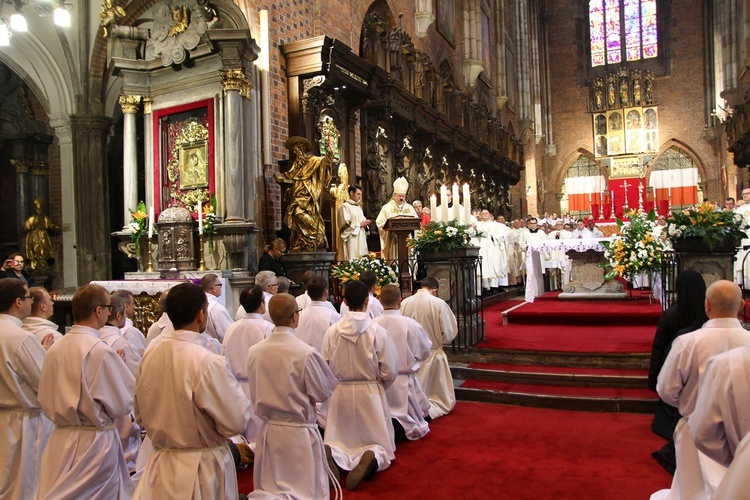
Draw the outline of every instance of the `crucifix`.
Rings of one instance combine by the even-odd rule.
[[[622,185],[624,189],[625,199],[623,206],[623,211],[624,211],[626,215],[629,208],[628,201],[628,187],[632,187],[632,184],[630,184],[625,180]]]

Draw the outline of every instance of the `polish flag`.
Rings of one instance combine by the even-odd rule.
[[[568,197],[569,212],[584,211],[590,211],[593,205],[601,206],[601,193],[606,191],[606,182],[604,176],[585,176],[581,177],[573,177],[565,179],[565,184]]]
[[[698,169],[694,168],[677,169],[653,171],[650,175],[649,185],[653,187],[654,195],[656,201],[669,201],[670,206],[679,205],[693,205],[698,203],[697,189],[698,181]]]

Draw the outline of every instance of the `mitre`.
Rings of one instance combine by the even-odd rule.
[[[408,190],[409,185],[407,180],[403,177],[399,177],[394,181],[393,186],[394,190],[394,194],[406,194]]]

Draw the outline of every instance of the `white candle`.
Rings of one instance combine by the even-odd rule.
[[[451,212],[451,220],[458,220],[460,216],[459,209],[459,187],[457,183],[454,183],[452,189],[452,198],[453,204]]]
[[[588,194],[588,198],[589,204],[592,204],[592,196],[590,192]]]
[[[198,227],[199,235],[203,235],[203,230],[202,209],[202,202],[198,200],[197,211]]]
[[[441,204],[440,217],[437,219],[445,222],[448,220],[448,207],[447,192],[448,194],[447,186],[443,185],[441,187]]]
[[[437,212],[436,208],[437,204],[436,195],[433,193],[430,197],[430,217],[433,218],[437,219]]]
[[[152,204],[149,209],[148,224],[148,238],[151,239],[153,235],[153,228],[154,212],[154,208]]]
[[[464,217],[464,224],[471,224],[471,205],[469,184],[465,183],[463,186],[463,195]]]
[[[672,186],[668,187],[668,197],[670,200],[672,196],[671,187]]]

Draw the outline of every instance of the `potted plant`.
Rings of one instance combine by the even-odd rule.
[[[376,253],[370,252],[368,255],[348,261],[341,262],[331,268],[331,276],[339,280],[342,286],[352,280],[358,280],[362,273],[369,270],[375,272],[378,279],[375,295],[379,297],[380,289],[384,286],[398,282],[398,277],[395,271],[385,263],[384,259],[377,257]]]
[[[647,274],[651,277],[661,271],[662,253],[665,249],[664,243],[653,236],[656,214],[653,209],[647,214],[638,212],[632,209],[629,213],[629,224],[625,224],[621,219],[615,219],[620,233],[615,234],[609,242],[601,242],[605,249],[604,256],[607,261],[604,266],[612,268],[605,275],[605,281],[618,276],[631,281],[638,275]]]
[[[667,231],[676,251],[703,251],[713,252],[719,248],[732,253],[746,235],[745,230],[748,226],[743,216],[734,212],[720,209],[713,203],[707,201],[701,204],[673,213],[672,218],[667,220],[668,226]]]
[[[420,254],[423,258],[430,254],[449,254],[454,253],[459,254],[466,252],[460,252],[467,248],[474,249],[475,247],[478,255],[478,247],[471,244],[473,238],[484,237],[483,233],[479,232],[472,226],[468,224],[462,224],[456,220],[446,222],[440,221],[433,221],[426,225],[421,230],[416,232],[416,237],[407,239],[407,246]]]

